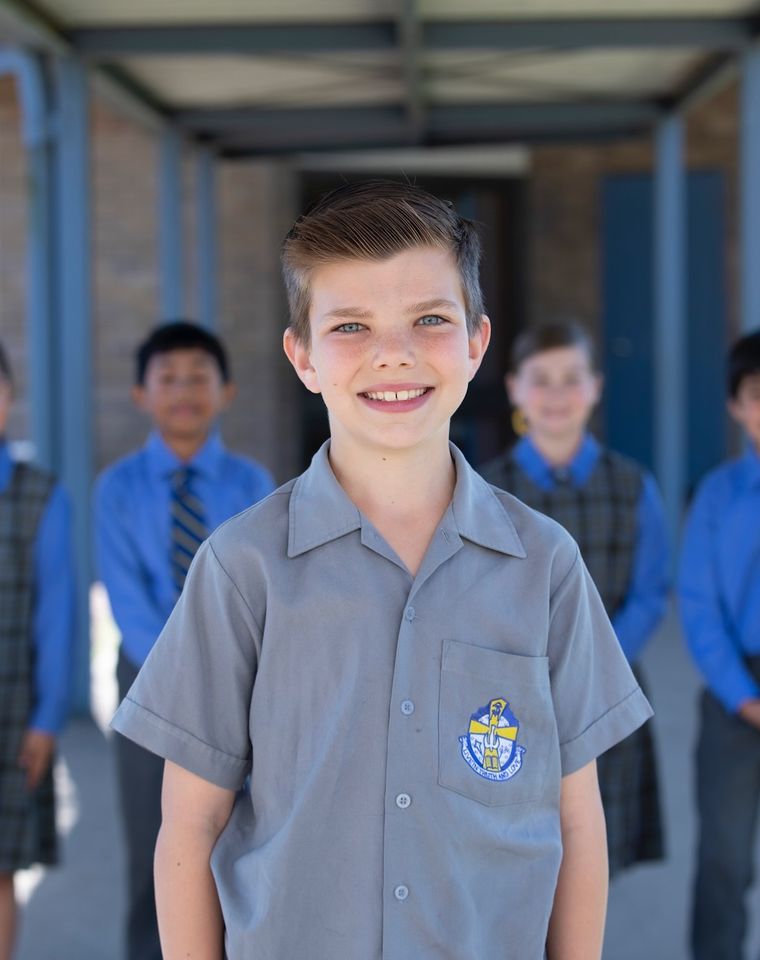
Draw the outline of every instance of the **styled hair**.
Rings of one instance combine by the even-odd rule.
[[[585,351],[593,370],[598,371],[595,344],[587,329],[576,319],[568,317],[557,319],[527,328],[518,335],[512,346],[510,357],[510,371],[515,374],[521,365],[529,358],[539,353],[558,348],[577,347]]]
[[[733,399],[737,397],[742,381],[746,377],[760,372],[760,330],[756,330],[743,336],[734,343],[729,352],[727,366],[727,375],[729,396]]]
[[[458,215],[451,203],[440,199],[409,183],[381,180],[372,180],[343,186],[327,194],[298,219],[285,239],[281,256],[284,280],[289,303],[291,328],[301,342],[309,344],[310,273],[318,265],[352,260],[381,261],[414,247],[432,247],[452,252],[461,279],[468,331],[472,333],[479,328],[484,310],[479,280],[480,241],[474,224]]]
[[[153,329],[146,339],[138,347],[136,353],[136,381],[140,386],[144,383],[146,371],[150,361],[154,356],[176,350],[195,349],[203,350],[216,361],[224,383],[229,382],[230,376],[227,354],[221,341],[212,333],[196,324],[185,321],[177,321],[163,324]]]
[[[0,380],[5,380],[7,383],[12,384],[13,380],[12,370],[10,364],[7,354],[1,342],[0,344]]]

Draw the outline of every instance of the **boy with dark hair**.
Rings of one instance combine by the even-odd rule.
[[[682,621],[688,647],[706,685],[701,702],[701,726],[696,755],[699,841],[691,927],[694,960],[737,960],[741,955],[747,924],[745,899],[752,880],[752,865],[760,790],[760,523],[760,329],[739,339],[730,350],[727,367],[728,410],[749,441],[745,454],[714,469],[700,484],[689,513],[684,537],[678,588]]]
[[[134,403],[151,418],[154,427],[144,447],[107,468],[98,480],[95,502],[95,527],[100,575],[108,593],[113,615],[122,636],[117,673],[121,697],[127,692],[167,620],[183,586],[189,565],[200,543],[216,526],[268,494],[274,487],[270,474],[260,465],[226,450],[215,428],[216,420],[234,397],[226,353],[220,339],[193,323],[177,322],[157,327],[137,349]],[[122,812],[127,843],[128,881],[127,954],[129,960],[160,960],[161,954],[156,922],[153,883],[153,852],[160,822],[161,762],[151,754],[119,736],[117,750]]]
[[[628,668],[573,543],[557,525],[487,485],[449,442],[449,423],[480,363],[491,333],[477,283],[479,245],[473,226],[446,204],[410,185],[379,182],[341,188],[297,221],[284,243],[283,262],[292,315],[283,346],[300,379],[327,404],[331,436],[303,475],[212,535],[194,560],[185,592],[144,669],[114,718],[114,727],[165,758],[162,826],[156,856],[157,895],[164,956],[211,960],[298,956],[319,960],[425,960],[496,955],[512,960],[593,960],[600,957],[606,894],[606,855],[594,757],[646,719],[650,710]]]
[[[66,719],[71,682],[74,611],[74,568],[71,548],[70,505],[63,490],[53,477],[33,466],[12,460],[5,434],[13,393],[11,367],[0,345],[0,960],[9,960],[13,952],[17,922],[13,873],[35,864],[55,864],[57,857],[53,776],[55,742]]]

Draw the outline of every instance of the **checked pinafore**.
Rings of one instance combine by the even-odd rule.
[[[573,536],[604,604],[608,616],[613,617],[624,601],[630,587],[638,533],[638,509],[643,481],[641,469],[632,461],[610,450],[603,450],[589,480],[581,487],[561,483],[550,491],[542,489],[522,470],[509,451],[483,468],[481,472],[487,480],[558,522]],[[652,733],[648,723],[598,758],[598,773],[607,824],[610,872],[614,873],[637,862],[662,858],[663,852],[662,826]],[[634,668],[637,680],[642,683],[640,672]]]
[[[56,859],[56,841],[52,771],[48,771],[39,787],[31,795],[26,788],[24,771],[18,769],[17,760],[22,737],[34,706],[34,652],[31,633],[34,597],[34,552],[39,522],[54,486],[54,480],[42,471],[25,464],[16,464],[8,487],[0,496],[0,872],[12,872],[35,863],[52,864]]]

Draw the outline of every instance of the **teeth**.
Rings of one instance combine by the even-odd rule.
[[[423,395],[426,391],[426,388],[418,388],[420,389],[393,391],[387,391],[377,392],[371,391],[366,394],[370,399],[388,402],[399,401],[403,401],[416,398]]]

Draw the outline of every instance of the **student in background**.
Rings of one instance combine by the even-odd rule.
[[[506,387],[515,411],[512,419],[520,438],[516,445],[480,471],[487,480],[562,524],[576,540],[629,663],[633,665],[665,614],[669,583],[669,555],[663,509],[653,478],[636,463],[600,445],[587,428],[601,393],[602,379],[595,362],[594,344],[586,330],[574,320],[562,320],[526,329],[515,341]],[[647,724],[598,759],[599,781],[606,819],[611,876],[636,862],[660,859],[664,852],[651,725]]]
[[[11,370],[5,353],[0,345],[0,960],[10,960],[13,950],[18,921],[14,893],[14,872],[35,864],[55,864],[57,855],[53,777],[52,772],[56,741],[66,717],[70,695],[74,612],[74,574],[70,529],[70,505],[62,488],[51,476],[30,465],[12,460],[5,433],[13,394]]]
[[[714,469],[700,484],[688,515],[683,542],[678,587],[680,612],[687,645],[706,686],[701,699],[701,723],[696,755],[696,773],[699,840],[691,926],[693,960],[740,960],[747,926],[746,897],[753,878],[754,841],[760,798],[760,329],[739,339],[730,352],[728,362],[728,411],[742,429],[748,444],[745,454]]]
[[[261,465],[226,450],[214,425],[233,398],[227,356],[220,339],[192,323],[178,322],[157,327],[137,350],[134,401],[154,426],[145,445],[107,468],[98,479],[95,500],[95,527],[99,573],[108,593],[113,615],[122,637],[117,671],[120,695],[124,697],[162,629],[184,585],[185,576],[198,546],[216,526],[268,494],[274,487],[271,476]],[[122,812],[127,845],[128,875],[127,960],[161,960],[153,888],[153,852],[161,818],[160,805],[162,762],[127,739],[116,738]]]

